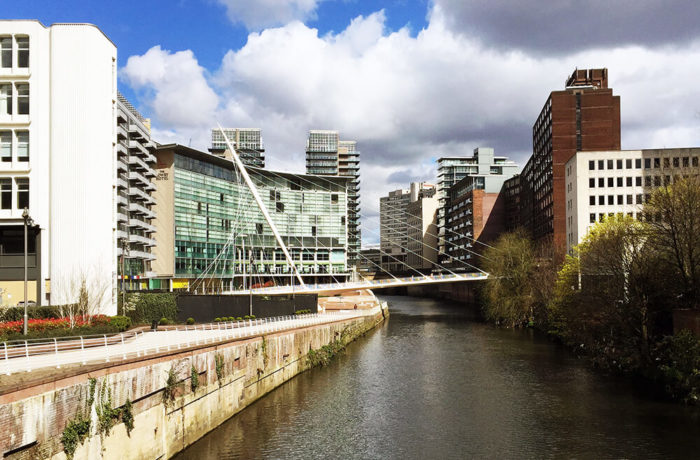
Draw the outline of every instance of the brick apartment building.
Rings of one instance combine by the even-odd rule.
[[[538,242],[553,241],[556,248],[563,248],[566,243],[566,209],[565,164],[579,151],[592,151],[617,150],[621,149],[620,118],[620,99],[608,85],[608,69],[576,69],[567,80],[565,89],[551,92],[533,127],[533,153],[519,177],[510,179],[506,184],[506,189],[517,189],[519,184],[520,192],[517,196],[518,203],[514,205],[516,195],[510,194],[505,208],[521,210],[518,218],[510,218],[507,225],[511,228],[521,226],[531,233],[534,240]]]

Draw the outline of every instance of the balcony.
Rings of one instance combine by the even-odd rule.
[[[151,233],[156,231],[156,230],[154,226],[143,221],[136,219],[132,218],[128,220],[129,226],[130,227],[135,228],[139,228]]]
[[[117,127],[117,138],[120,139],[128,139],[128,133],[125,124],[118,124]]]
[[[138,172],[134,171],[130,171],[128,177],[129,181],[133,181],[142,184],[143,188],[147,190],[154,190],[155,187],[148,178]]]
[[[138,155],[148,155],[149,153],[147,149],[140,142],[136,140],[130,139],[128,145],[130,151]]]
[[[146,127],[139,123],[132,120],[129,124],[129,131],[132,137],[139,138],[148,139],[150,136],[147,131]]]
[[[130,156],[128,161],[130,165],[139,170],[143,171],[144,175],[151,177],[155,177],[156,173],[145,161],[140,158],[136,156]],[[147,155],[150,156],[152,155]]]
[[[143,201],[148,204],[155,204],[155,199],[151,195],[140,189],[135,187],[129,187],[129,194],[131,198],[136,200]]]
[[[120,222],[128,222],[129,220],[129,218],[124,214],[123,213],[118,211],[117,214],[117,221]]]
[[[143,215],[150,219],[155,218],[156,216],[155,212],[137,203],[132,202],[130,203],[129,204],[129,211],[132,212],[138,213]]]
[[[152,254],[147,252],[135,250],[129,250],[126,257],[129,258],[136,258],[150,260],[155,260],[156,256]]]
[[[117,163],[117,168],[118,172],[120,170],[126,172],[128,171],[128,168],[124,162],[120,160],[118,160]]]
[[[116,235],[118,240],[119,239],[125,239],[128,237],[128,233],[122,230],[117,230]]]
[[[156,242],[154,239],[139,235],[131,234],[129,234],[128,237],[130,242],[141,244],[151,247],[156,246]]]

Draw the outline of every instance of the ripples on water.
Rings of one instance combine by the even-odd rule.
[[[392,315],[387,323],[350,345],[330,366],[311,370],[289,381],[231,419],[181,454],[177,459],[276,458],[340,458],[347,459],[392,458],[409,459],[460,458],[700,458],[700,414],[697,409],[653,401],[637,394],[629,383],[598,374],[564,350],[531,331],[500,330],[478,322],[469,311],[455,303],[407,297],[387,297]]]

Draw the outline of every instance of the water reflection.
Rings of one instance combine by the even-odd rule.
[[[456,304],[408,297],[388,297],[392,315],[387,323],[354,343],[328,367],[303,373],[242,412],[181,454],[177,459],[262,458],[563,458],[687,458],[696,456],[700,446],[700,415],[696,409],[650,400],[635,394],[629,383],[597,374],[573,356],[533,332],[500,330],[474,321],[474,314]]]

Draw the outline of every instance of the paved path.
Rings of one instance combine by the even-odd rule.
[[[11,343],[6,349],[0,343],[0,373],[8,375],[51,367],[59,368],[67,365],[117,361],[145,356],[202,345],[207,345],[234,339],[243,339],[260,335],[364,316],[378,313],[380,306],[365,310],[344,310],[323,313],[252,320],[191,326],[182,326],[176,329],[160,331],[147,331],[106,336],[102,339],[71,339],[71,343],[80,345],[68,350],[60,346],[61,342],[50,339],[39,344]]]

